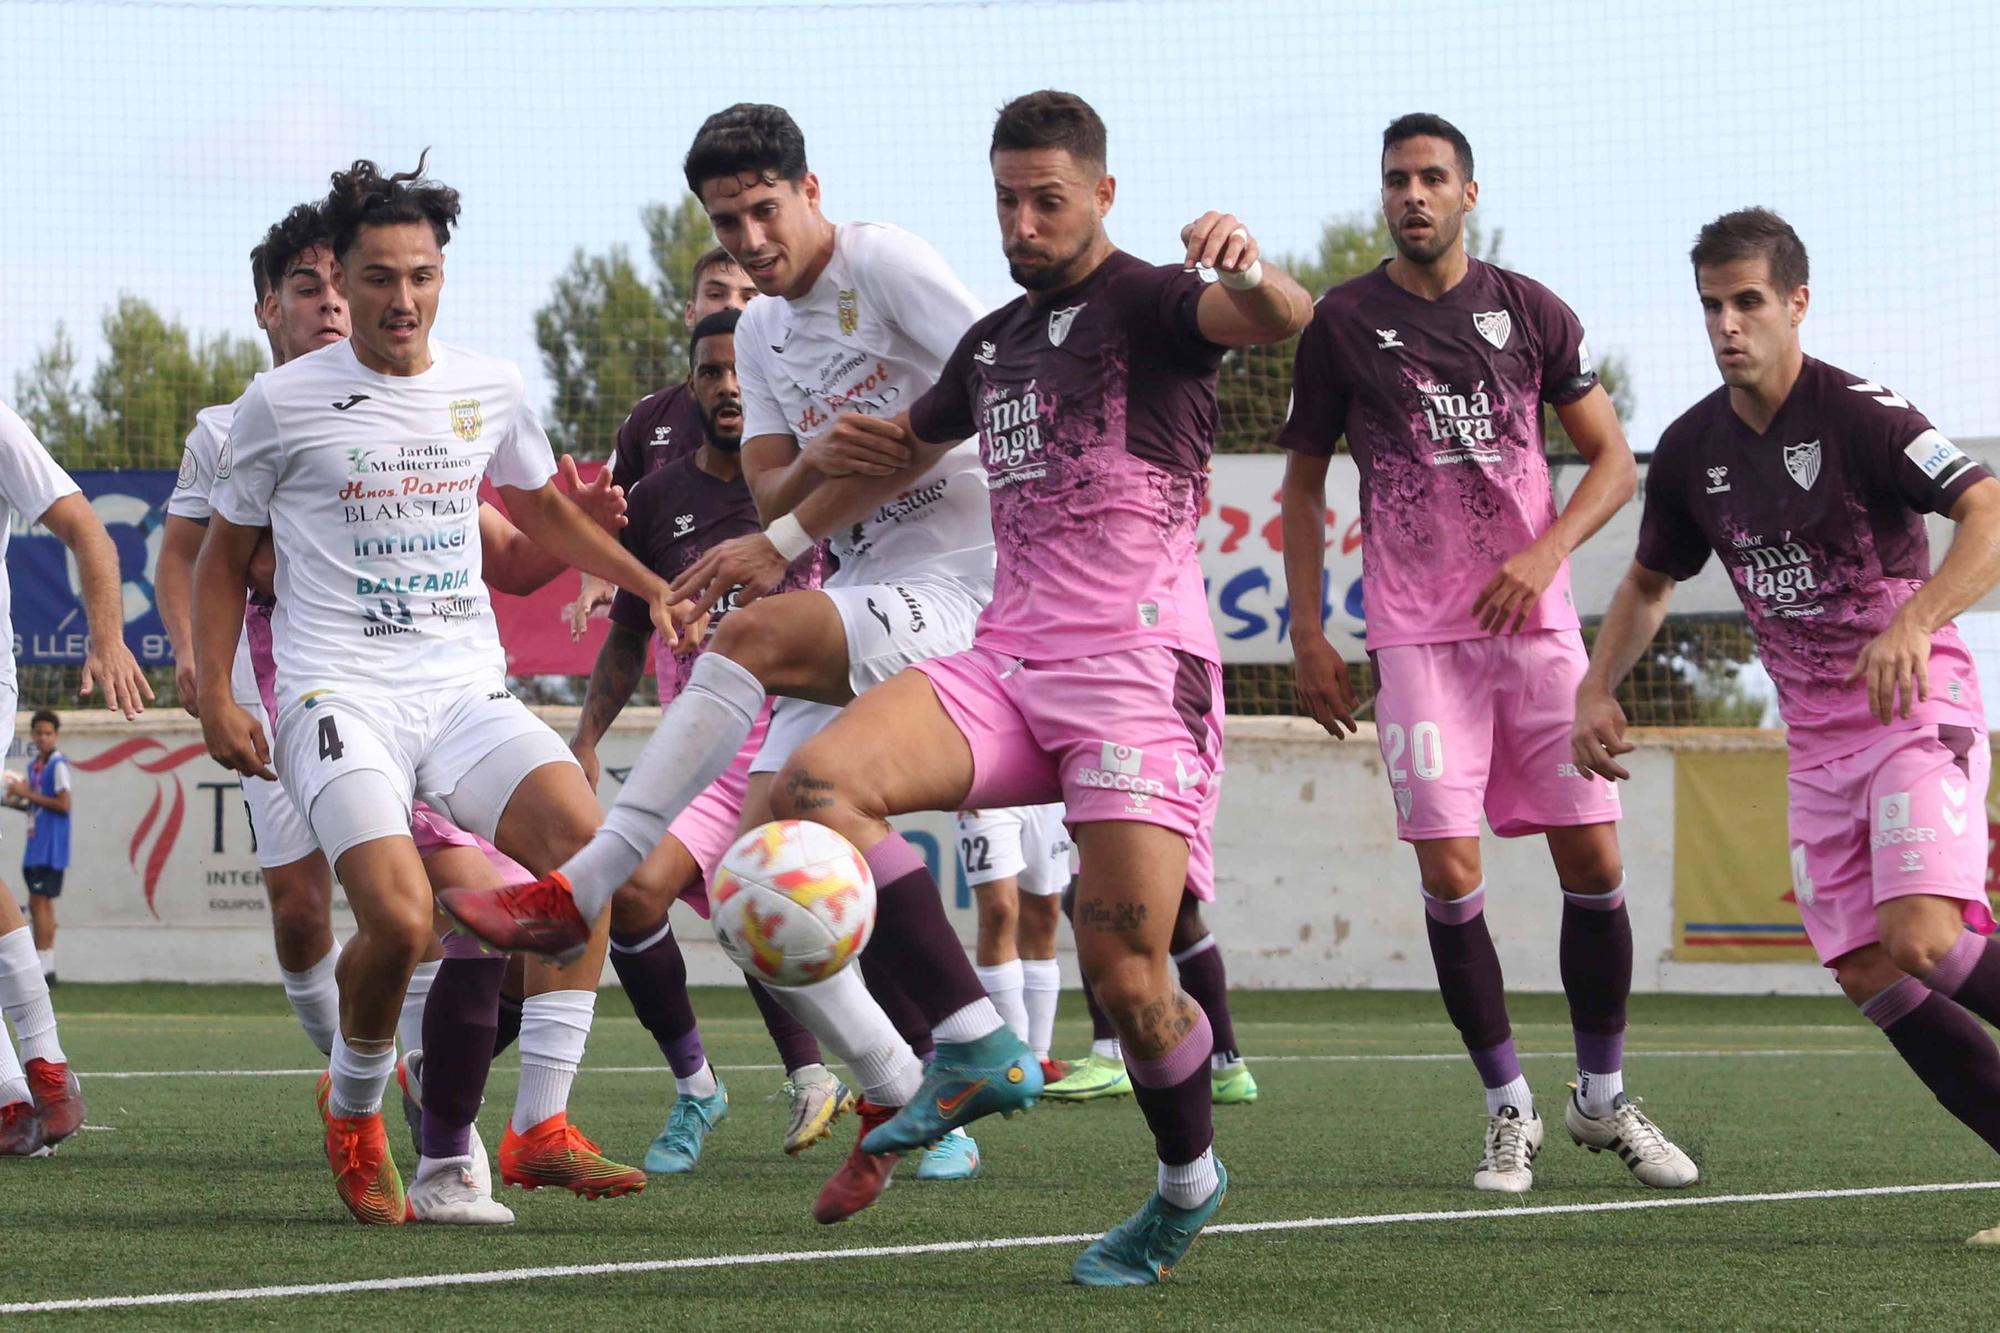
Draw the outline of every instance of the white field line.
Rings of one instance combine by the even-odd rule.
[[[1092,1232],[883,1246],[770,1252],[418,1275],[377,1279],[7,1303],[0,1305],[0,1315],[179,1305],[481,1285],[594,1276],[640,1274],[740,1266],[832,1262],[1085,1244],[1097,1238]],[[1760,1204],[2000,1190],[2000,1180],[1720,1195],[1652,1197],[1606,1202],[1372,1214],[1216,1224],[1205,1229],[1206,1235],[1315,1230],[1414,1223],[1458,1222],[1747,1204]]]
[[[1639,1048],[1627,1053],[1633,1059],[1692,1059],[1785,1058],[1835,1056],[1877,1056],[1893,1054],[1891,1047],[1871,1048],[1715,1049],[1647,1051]],[[265,1077],[310,1077],[324,1072],[324,1067],[305,1068],[192,1070],[79,1071],[84,1081],[192,1077],[248,1078]],[[1435,1053],[1372,1053],[1245,1056],[1247,1062],[1257,1064],[1284,1062],[1313,1063],[1414,1063],[1459,1062],[1468,1058],[1461,1052]],[[664,1074],[665,1063],[645,1066],[583,1066],[586,1074],[615,1075]],[[719,1072],[784,1072],[781,1064],[729,1064],[713,1066]],[[1522,1059],[1572,1058],[1573,1052],[1565,1051],[1519,1052]]]

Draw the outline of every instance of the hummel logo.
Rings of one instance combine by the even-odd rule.
[[[346,411],[360,402],[369,400],[370,395],[352,392],[346,402],[337,402],[330,404],[336,411]]]
[[[1727,480],[1728,468],[1724,466],[1713,466],[1707,469],[1707,473],[1710,483],[1707,489],[1707,494],[1715,494],[1730,491],[1731,487]]]
[[[1375,332],[1380,340],[1377,350],[1405,347],[1403,343],[1398,340],[1398,330],[1392,329],[1376,329]]]
[[[973,359],[990,366],[995,364],[997,350],[994,342],[982,340],[978,350],[974,355]]]

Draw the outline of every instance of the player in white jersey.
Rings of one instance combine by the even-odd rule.
[[[908,479],[894,499],[854,513],[828,542],[841,567],[821,589],[772,596],[726,616],[650,741],[596,839],[556,875],[502,894],[447,891],[440,904],[486,943],[511,950],[572,947],[688,804],[729,767],[770,694],[779,695],[743,806],[745,828],[768,820],[771,775],[853,697],[914,661],[963,649],[991,592],[994,557],[985,477],[974,446],[965,442]],[[927,243],[897,227],[829,222],[795,122],[779,107],[741,103],[707,119],[684,162],[688,185],[703,202],[718,238],[763,294],[746,308],[734,340],[745,413],[743,466],[761,516],[782,534],[788,560],[809,549],[789,511],[826,476],[900,471],[866,432],[835,423],[843,413],[897,414],[926,389],[982,307]],[[860,1110],[864,1133],[893,1114],[921,1082],[921,1066],[908,1040],[868,992],[886,983],[863,953],[867,985],[850,969],[812,987],[772,991],[851,1067],[866,1096]],[[974,978],[933,889],[928,904],[879,914],[929,933],[948,979],[901,978],[938,1042],[977,1039],[1005,1026]],[[823,1189],[815,1216],[837,1221],[874,1201],[896,1161],[857,1151]],[[956,1135],[944,1150],[970,1152]]]
[[[1071,882],[1074,845],[1064,821],[1065,806],[1059,802],[1039,806],[960,810],[955,819],[961,872],[973,895],[977,914],[975,973],[1004,1020],[1028,1045],[1041,1064],[1046,1083],[1053,1084],[1065,1076],[1067,1067],[1049,1057],[1061,983],[1055,948],[1063,895]]]
[[[368,161],[335,175],[326,205],[339,286],[352,314],[353,335],[265,374],[243,395],[216,471],[213,516],[196,572],[195,625],[202,724],[211,753],[232,770],[283,780],[345,888],[358,925],[339,962],[341,1017],[331,1056],[326,1143],[339,1194],[359,1221],[401,1224],[408,1207],[384,1138],[379,1102],[394,1061],[393,1030],[407,980],[431,941],[431,893],[409,829],[415,795],[533,870],[552,867],[584,843],[598,822],[596,802],[565,745],[505,690],[504,661],[480,570],[477,487],[484,476],[499,486],[520,528],[550,555],[612,579],[646,599],[663,634],[678,637],[668,590],[560,492],[548,443],[512,364],[431,342],[457,193],[414,172],[385,177]],[[272,745],[254,717],[231,698],[227,667],[242,626],[242,587],[260,529],[269,525],[278,557],[273,635],[280,706]]]
[[[91,506],[19,416],[0,403],[0,632],[11,646],[10,591],[4,568],[5,547],[14,522],[39,523],[62,540],[75,556],[91,638],[80,682],[85,695],[101,684],[107,705],[131,719],[139,715],[152,692],[123,638],[122,583],[116,551]],[[54,1012],[28,924],[11,894],[0,890],[0,1011],[13,1026],[14,1042],[10,1043],[0,1023],[0,1156],[43,1156],[83,1124],[84,1102],[60,1044]],[[18,697],[12,648],[0,657],[0,711],[11,739]]]

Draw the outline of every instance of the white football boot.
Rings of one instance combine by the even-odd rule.
[[[1539,1115],[1523,1118],[1515,1107],[1507,1105],[1489,1118],[1482,1158],[1472,1180],[1474,1188],[1485,1191],[1525,1194],[1533,1185],[1532,1161],[1542,1148],[1545,1127]]]
[[[1615,1098],[1611,1115],[1595,1118],[1584,1113],[1573,1092],[1568,1100],[1564,1118],[1565,1127],[1575,1142],[1593,1152],[1615,1151],[1641,1183],[1654,1188],[1682,1188],[1698,1182],[1699,1172],[1693,1161],[1638,1109],[1640,1103],[1621,1094]]]
[[[420,1157],[416,1176],[406,1194],[415,1221],[452,1225],[510,1225],[516,1220],[511,1210],[493,1199],[490,1173],[485,1150],[475,1131],[471,1147],[471,1161],[448,1159],[434,1162]]]

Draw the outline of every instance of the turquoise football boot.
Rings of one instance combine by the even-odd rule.
[[[1073,1281],[1085,1286],[1131,1286],[1156,1284],[1165,1280],[1188,1252],[1200,1231],[1221,1207],[1227,1190],[1227,1175],[1219,1158],[1216,1162],[1218,1184],[1210,1198],[1191,1209],[1182,1209],[1167,1203],[1156,1192],[1141,1209],[1088,1247],[1073,1265]]]
[[[871,1131],[860,1144],[864,1153],[906,1152],[938,1142],[951,1130],[991,1114],[1014,1115],[1031,1107],[1042,1090],[1043,1076],[1038,1059],[1025,1043],[1004,1025],[991,1034],[970,1042],[939,1042],[917,1093],[888,1121]]]
[[[957,1129],[946,1135],[927,1150],[918,1163],[917,1179],[929,1181],[948,1181],[972,1179],[979,1174],[982,1162],[977,1144],[965,1130]]]
[[[726,1088],[718,1078],[716,1092],[708,1097],[679,1096],[671,1109],[665,1127],[649,1146],[643,1161],[643,1169],[649,1174],[675,1174],[693,1171],[701,1155],[707,1135],[727,1115],[729,1106]]]

